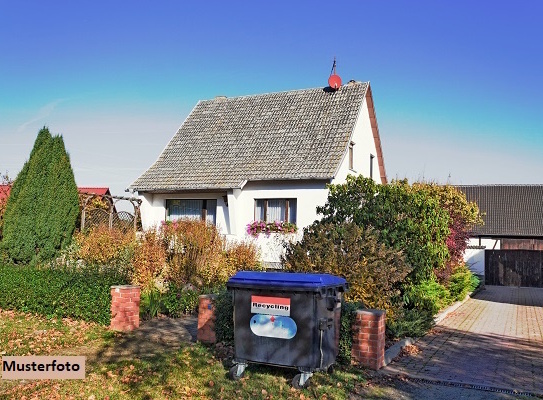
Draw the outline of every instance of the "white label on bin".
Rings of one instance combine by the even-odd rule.
[[[296,334],[297,330],[297,326],[295,322],[292,318],[285,316],[255,314],[250,321],[250,327],[252,332],[257,336],[270,337],[282,339],[292,339]]]
[[[274,297],[261,296],[251,295],[251,313],[256,314],[278,315],[285,316],[290,316],[290,298]]]

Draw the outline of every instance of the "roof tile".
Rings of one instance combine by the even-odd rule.
[[[329,179],[334,176],[345,152],[368,88],[368,83],[357,82],[342,87],[336,92],[320,88],[202,101],[197,104],[155,163],[130,186],[135,191],[158,191],[200,189],[225,189],[237,187],[245,180]]]

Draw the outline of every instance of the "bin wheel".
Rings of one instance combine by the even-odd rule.
[[[239,380],[244,376],[245,372],[245,370],[242,371],[241,374],[238,375],[238,365],[234,365],[234,366],[230,368],[229,373],[229,378],[233,380]]]
[[[327,373],[329,374],[333,374],[335,369],[334,365],[333,364],[331,365],[327,368]]]
[[[302,384],[300,384],[302,376],[301,374],[298,374],[293,378],[292,383],[293,388],[298,389],[307,388],[309,385],[309,377],[302,386]]]

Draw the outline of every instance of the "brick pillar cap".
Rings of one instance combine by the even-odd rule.
[[[139,289],[140,287],[136,285],[115,285],[110,287],[112,288],[110,289]]]
[[[203,294],[198,296],[200,297],[198,298],[203,299],[209,299],[214,300],[218,297],[217,296],[216,294]]]
[[[357,310],[356,313],[359,314],[363,315],[368,314],[377,316],[381,316],[387,313],[383,310],[371,309],[363,309],[361,310]]]

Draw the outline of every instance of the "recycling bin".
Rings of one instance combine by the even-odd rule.
[[[301,372],[293,378],[293,387],[303,387],[315,371],[328,370],[335,362],[338,351],[340,318],[342,293],[348,290],[348,284],[343,278],[327,274],[240,271],[227,282],[227,289],[232,292],[234,309],[234,326],[235,364],[230,371],[230,378],[237,379],[242,377],[249,362],[296,368]]]

